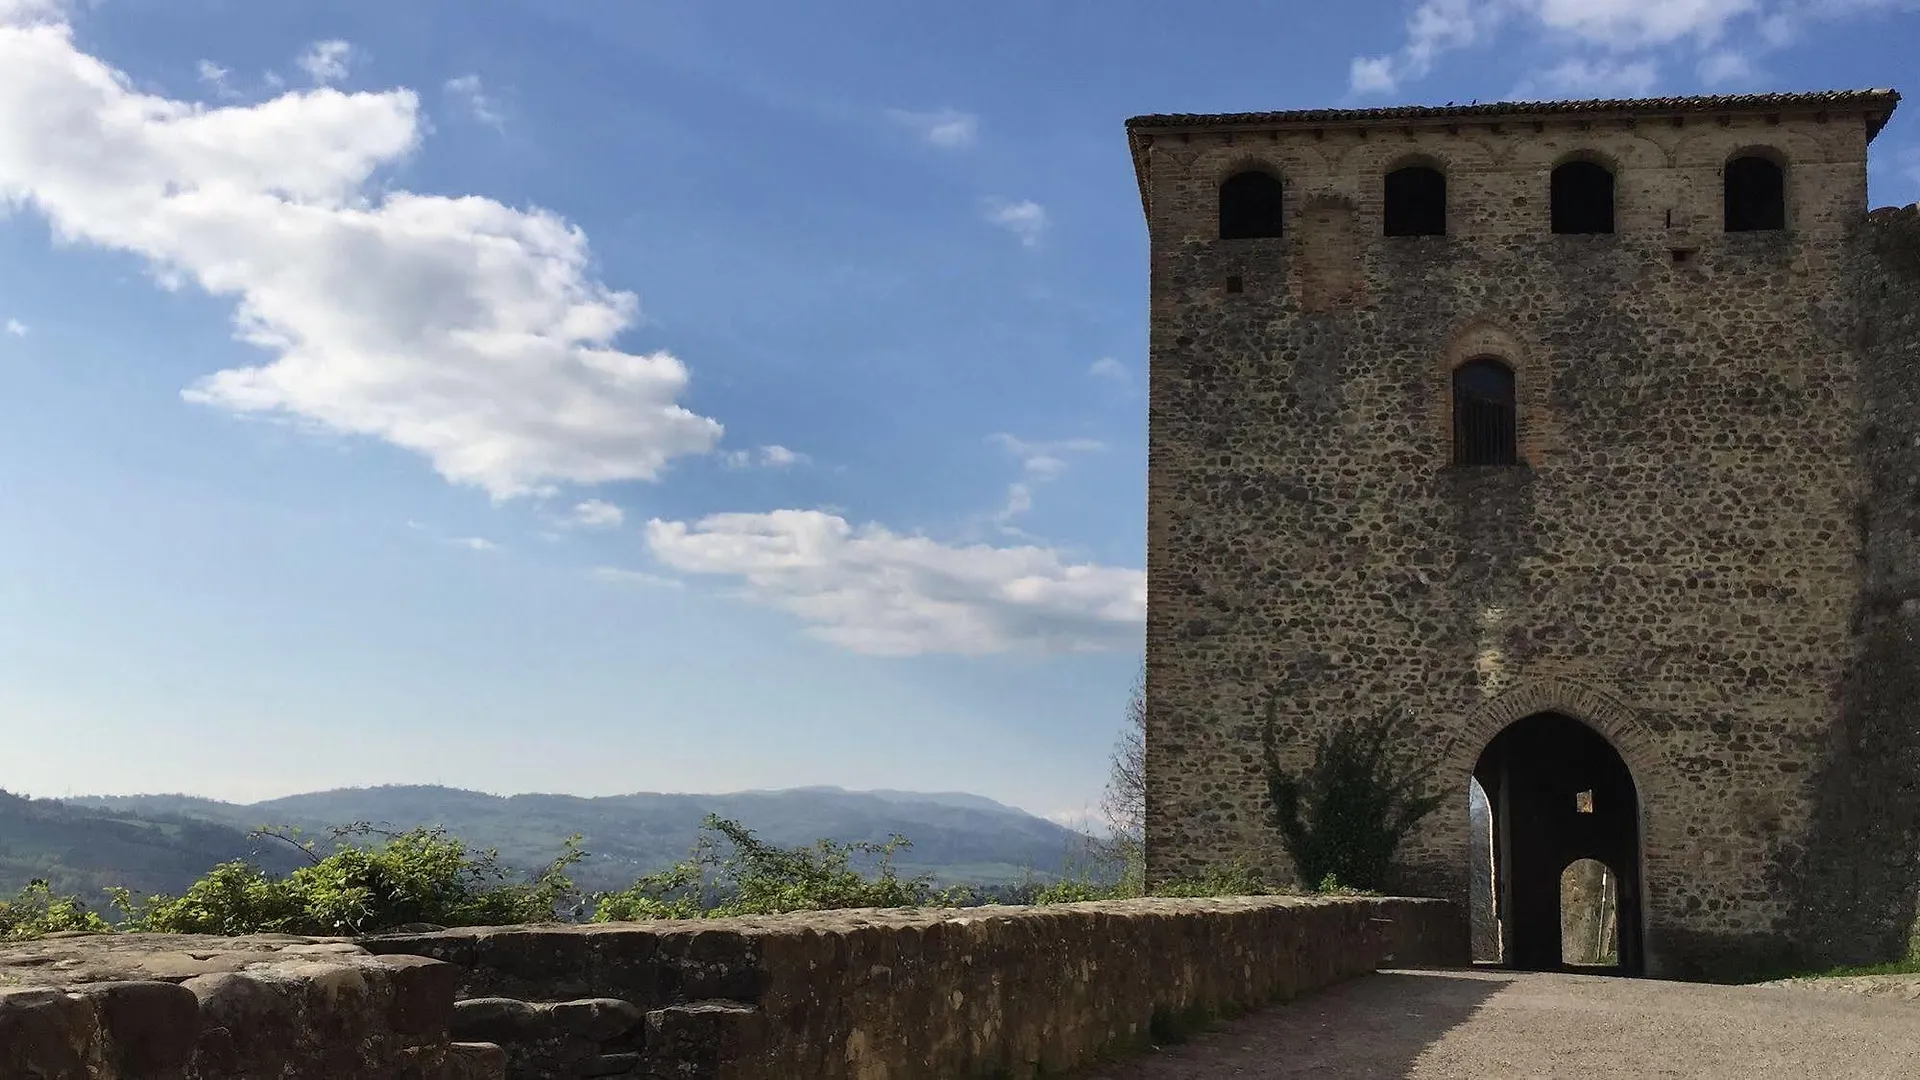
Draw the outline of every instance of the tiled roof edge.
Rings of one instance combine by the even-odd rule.
[[[1863,108],[1880,110],[1868,119],[1867,138],[1870,142],[1884,127],[1902,97],[1896,90],[1880,89],[1627,99],[1608,99],[1473,103],[1466,105],[1424,106],[1420,105],[1354,109],[1316,109],[1214,114],[1151,114],[1131,117],[1125,122],[1145,212],[1151,215],[1142,136],[1148,131],[1253,126],[1334,126],[1398,120],[1513,119],[1554,115],[1623,113],[1632,114],[1746,112],[1784,109]]]

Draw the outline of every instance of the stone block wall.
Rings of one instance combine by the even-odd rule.
[[[1872,110],[1860,107],[1635,117],[1495,117],[1158,131],[1142,154],[1151,243],[1146,780],[1148,872],[1157,881],[1244,861],[1286,881],[1293,869],[1266,814],[1258,718],[1276,692],[1288,766],[1303,766],[1328,723],[1405,706],[1452,797],[1404,845],[1401,892],[1468,899],[1468,774],[1500,728],[1533,712],[1563,712],[1600,731],[1620,753],[1637,784],[1648,971],[1683,976],[1798,948],[1810,844],[1828,845],[1827,878],[1907,874],[1912,828],[1824,828],[1853,768],[1911,731],[1884,676],[1920,667],[1899,588],[1862,587],[1863,564],[1891,584],[1915,567],[1908,517],[1888,488],[1914,452],[1892,435],[1915,427],[1911,275],[1881,269],[1891,225],[1865,235],[1865,164]],[[1475,469],[1451,466],[1450,370],[1475,356],[1497,356],[1517,371],[1519,466]],[[1550,169],[1574,157],[1605,162],[1616,176],[1614,233],[1556,236],[1547,221]],[[1786,163],[1786,230],[1723,233],[1720,169],[1745,152]],[[1446,236],[1384,237],[1382,177],[1409,162],[1439,167],[1447,179]],[[1218,184],[1246,167],[1282,178],[1286,229],[1277,239],[1219,240]],[[1884,433],[1883,466],[1863,467],[1860,438],[1870,426]],[[1830,768],[1836,739],[1862,748]]]
[[[1456,965],[1468,961],[1464,914],[1445,902],[1391,899],[1248,898],[1224,900],[1155,900],[949,910],[863,910],[707,921],[468,929],[364,939],[369,951],[443,959],[461,970],[454,1037],[497,1043],[507,1055],[509,1077],[669,1076],[765,1080],[906,1080],[1036,1076],[1084,1065],[1101,1053],[1144,1043],[1159,1020],[1246,1010],[1386,966]]]
[[[449,1035],[458,970],[442,962],[415,956],[374,956],[347,940],[272,935],[226,938],[192,935],[56,935],[35,942],[0,946],[0,1076],[12,1080],[331,1080],[504,1080],[507,1059],[497,1046],[454,1043]]]
[[[1821,746],[1825,759],[1814,775],[1815,809],[1800,897],[1800,934],[1811,960],[1827,964],[1871,964],[1915,949],[1916,907],[1920,902],[1920,663],[1920,467],[1920,205],[1876,210],[1858,225],[1849,299],[1857,306],[1862,422],[1857,433],[1862,495],[1853,525],[1861,588],[1850,613],[1855,650],[1845,680],[1840,718]]]
[[[1465,914],[1445,901],[1370,898],[1244,898],[1108,902],[1029,908],[859,910],[706,921],[470,928],[349,940],[285,936],[67,935],[0,947],[0,1076],[10,1080],[550,1080],[614,1076],[717,1080],[960,1080],[1051,1075],[1148,1042],[1158,1024],[1183,1023],[1281,1001],[1384,966],[1458,965],[1468,962]]]

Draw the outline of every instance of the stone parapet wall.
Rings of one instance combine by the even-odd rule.
[[[1465,917],[1453,904],[1427,900],[1292,898],[1121,901],[1049,906],[930,910],[862,910],[704,921],[465,929],[364,939],[360,944],[376,954],[405,954],[445,960],[462,971],[453,1036],[502,1045],[513,1077],[647,1076],[890,1080],[1041,1075],[1085,1065],[1101,1054],[1145,1043],[1157,1025],[1235,1013],[1384,967],[1466,963]]]
[[[1196,900],[1153,899],[1032,907],[857,910],[718,920],[470,928],[349,940],[290,936],[68,935],[0,947],[0,1080],[491,1080],[622,1076],[725,1080],[933,1080],[1051,1075],[1142,1045],[1171,1029],[1292,997],[1380,968],[1467,963],[1467,921],[1455,905],[1430,899],[1273,897]]]
[[[269,936],[133,935],[58,935],[25,944],[0,945],[0,1078],[7,1080],[334,1080],[502,1080],[507,1058],[496,1046],[452,1043],[449,1035],[458,970],[442,962],[415,956],[374,956],[345,939]]]

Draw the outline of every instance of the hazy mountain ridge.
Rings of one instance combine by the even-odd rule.
[[[80,895],[90,903],[104,902],[103,887],[119,884],[140,892],[179,891],[223,860],[250,859],[270,870],[281,873],[305,862],[304,856],[279,841],[251,836],[244,830],[206,819],[163,813],[136,815],[50,800],[31,800],[0,791],[0,895],[11,895],[35,878],[46,879],[57,893]]]
[[[1082,844],[1077,834],[1053,822],[979,796],[964,793],[860,792],[824,787],[709,794],[640,793],[592,797],[534,793],[503,795],[427,785],[393,785],[305,793],[243,805],[183,795],[83,796],[62,800],[69,806],[153,820],[172,818],[242,831],[266,825],[297,827],[323,841],[327,827],[363,821],[394,830],[439,824],[471,846],[498,849],[503,861],[521,869],[542,866],[559,853],[564,837],[579,831],[590,858],[575,867],[575,880],[589,890],[618,888],[687,856],[707,813],[739,821],[764,841],[787,847],[819,840],[884,842],[897,832],[913,843],[894,860],[906,873],[933,872],[941,882],[994,884],[1017,880],[1028,870],[1053,875]]]

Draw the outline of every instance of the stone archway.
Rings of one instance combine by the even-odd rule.
[[[1562,968],[1560,874],[1572,861],[1590,858],[1605,864],[1614,875],[1619,973],[1642,973],[1646,964],[1644,858],[1649,806],[1661,805],[1659,791],[1667,778],[1654,737],[1621,702],[1586,684],[1564,679],[1529,679],[1486,701],[1469,715],[1449,757],[1449,775],[1470,775],[1485,793],[1492,821],[1492,888],[1502,962],[1530,970]]]
[[[1579,720],[1559,713],[1543,712],[1527,716],[1502,730],[1484,748],[1473,770],[1492,807],[1495,904],[1501,931],[1503,962],[1521,970],[1559,970],[1568,965],[1562,951],[1562,873],[1571,862],[1590,858],[1610,868],[1616,876],[1618,971],[1636,975],[1645,969],[1641,890],[1642,845],[1639,795],[1626,762],[1601,734]]]

